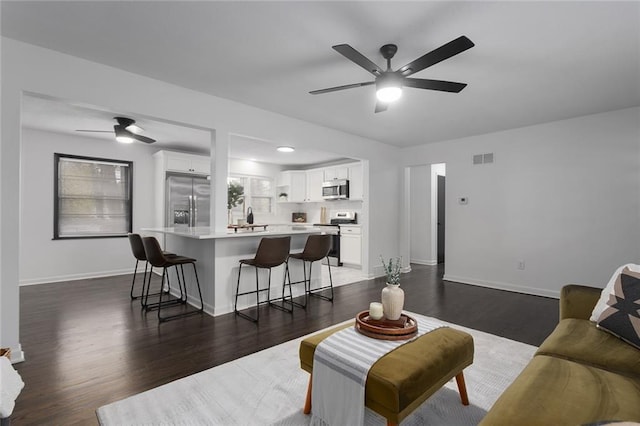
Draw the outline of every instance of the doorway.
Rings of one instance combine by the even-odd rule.
[[[437,175],[437,251],[437,263],[440,264],[444,263],[445,259],[445,191],[446,177],[442,175]]]
[[[408,239],[407,247],[409,263],[428,265],[435,265],[444,263],[445,259],[446,199],[446,165],[442,163],[406,167],[407,179],[408,184],[406,188],[407,204],[407,227],[404,232]]]

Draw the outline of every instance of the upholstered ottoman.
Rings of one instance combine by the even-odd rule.
[[[464,332],[448,327],[443,327],[427,333],[415,340],[400,346],[377,361],[369,371],[365,386],[365,406],[387,419],[387,425],[397,425],[452,378],[456,378],[462,404],[469,404],[462,370],[473,363],[474,347],[472,336]],[[301,368],[310,373],[313,371],[314,352],[318,344],[330,335],[344,328],[354,326],[353,323],[332,328],[304,339],[301,343],[299,351]],[[310,378],[304,410],[305,414],[311,413],[311,394],[312,384]]]

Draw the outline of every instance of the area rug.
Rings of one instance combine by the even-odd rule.
[[[97,414],[100,425],[309,425],[310,417],[302,413],[309,375],[299,368],[298,348],[302,337],[170,383],[99,408]],[[470,405],[465,407],[461,404],[455,381],[451,381],[402,422],[402,426],[435,425],[477,425],[500,395],[522,370],[535,353],[536,347],[445,322],[450,326],[467,332],[473,336],[475,347],[474,363],[464,371]],[[367,409],[365,419],[365,425],[386,425],[386,419]]]

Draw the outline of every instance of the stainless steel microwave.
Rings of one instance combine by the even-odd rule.
[[[346,179],[333,179],[335,180],[323,182],[322,191],[323,199],[328,200],[334,200],[349,199],[349,181]]]

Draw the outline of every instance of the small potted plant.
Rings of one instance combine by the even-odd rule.
[[[288,194],[285,192],[281,192],[279,195],[279,200],[283,202],[288,200]]]
[[[402,310],[404,305],[404,292],[400,287],[400,274],[402,261],[400,257],[389,259],[388,264],[381,255],[380,257],[386,276],[386,287],[382,290],[381,299],[383,307],[384,316],[390,320],[398,320],[402,314]]]
[[[228,207],[228,223],[232,225],[232,214],[231,212],[234,207],[243,202],[244,193],[244,189],[242,185],[238,183],[234,182],[230,182],[228,185],[228,201],[227,199]]]

